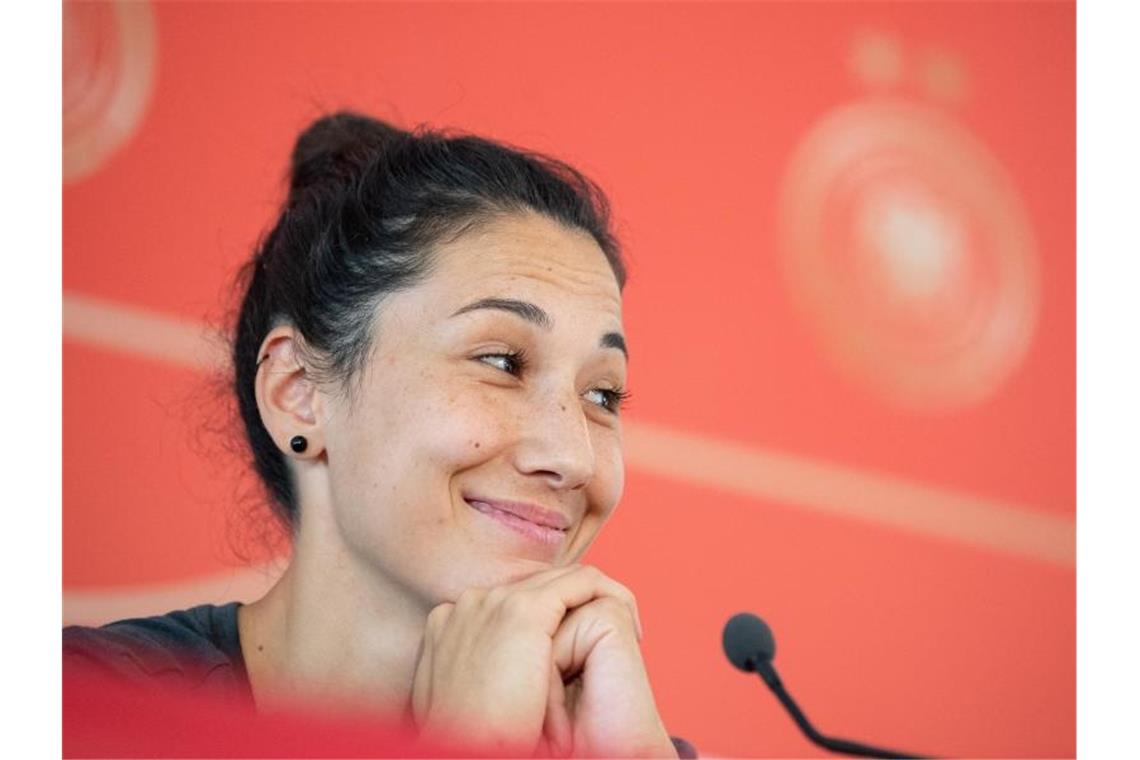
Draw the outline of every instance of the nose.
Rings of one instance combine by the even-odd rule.
[[[582,407],[582,402],[575,393],[548,394],[542,402],[532,406],[520,423],[518,444],[515,450],[515,465],[522,474],[543,478],[550,487],[562,490],[571,490],[582,487],[589,483],[595,472],[596,459],[588,421]]]

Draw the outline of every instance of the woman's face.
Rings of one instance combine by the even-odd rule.
[[[325,431],[331,507],[338,535],[353,559],[428,605],[455,599],[465,587],[495,585],[580,558],[618,503],[624,482],[617,394],[627,381],[619,288],[605,256],[589,234],[567,229],[543,216],[528,214],[497,218],[441,247],[430,275],[421,285],[389,296],[379,310],[372,355],[351,398],[328,397]]]

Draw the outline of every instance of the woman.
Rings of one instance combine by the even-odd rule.
[[[456,735],[483,751],[561,755],[674,756],[674,747],[658,715],[639,649],[640,627],[634,595],[599,570],[577,563],[620,500],[623,476],[619,415],[628,364],[620,310],[624,272],[602,195],[588,180],[561,163],[472,137],[406,133],[366,117],[343,113],[318,120],[300,137],[293,154],[290,192],[280,217],[247,268],[248,282],[233,345],[235,388],[256,468],[293,540],[290,564],[276,585],[255,604],[205,607],[152,619],[65,631],[66,656],[249,697],[264,712],[298,701],[350,706],[408,719],[424,737]]]

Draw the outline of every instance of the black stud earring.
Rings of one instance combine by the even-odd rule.
[[[295,453],[303,453],[307,448],[307,441],[305,437],[297,434],[290,439],[290,446]]]

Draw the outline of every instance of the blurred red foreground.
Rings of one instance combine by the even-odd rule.
[[[459,757],[472,757],[477,754],[454,745],[428,744],[414,739],[400,726],[384,725],[362,717],[317,718],[302,713],[258,716],[246,705],[159,690],[136,690],[100,674],[68,667],[63,678],[63,757],[71,757]]]

